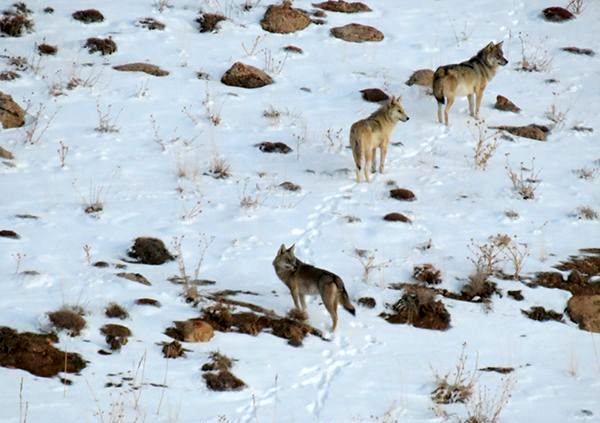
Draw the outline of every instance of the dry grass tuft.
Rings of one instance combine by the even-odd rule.
[[[477,377],[477,362],[472,372],[466,371],[467,356],[465,352],[466,343],[463,347],[454,371],[440,376],[436,371],[434,374],[436,387],[431,393],[431,397],[434,402],[438,404],[464,403],[472,396],[474,387]]]
[[[114,302],[110,302],[112,303],[109,303],[105,310],[105,315],[110,318],[112,318],[125,319],[129,317],[129,314],[125,308]]]
[[[541,180],[539,178],[539,171],[536,173],[534,166],[534,160],[533,158],[531,167],[526,169],[521,162],[519,171],[514,171],[507,163],[506,169],[514,190],[521,198],[526,200],[535,198],[535,192]]]
[[[68,332],[70,336],[74,337],[79,335],[86,325],[86,321],[83,317],[84,311],[80,306],[63,306],[58,310],[47,314],[50,321],[57,330],[63,330]]]
[[[586,206],[581,206],[576,209],[575,216],[576,216],[580,219],[587,220],[598,220],[600,216],[599,215],[592,207]]]

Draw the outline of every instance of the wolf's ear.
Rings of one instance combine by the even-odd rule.
[[[281,254],[285,252],[286,250],[284,243],[283,245],[282,243],[279,249],[278,254]]]
[[[293,254],[294,253],[295,245],[296,244],[292,244],[292,246],[288,249],[286,250],[289,252]]]
[[[494,43],[493,41],[489,43],[485,48],[486,50],[490,50],[494,48]]]
[[[502,41],[498,43],[494,46],[497,48],[501,48],[503,44],[504,41]]]

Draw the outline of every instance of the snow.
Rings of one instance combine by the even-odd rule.
[[[407,2],[368,0],[372,12],[355,15],[327,12],[327,24],[288,35],[267,34],[258,25],[268,3],[241,11],[242,1],[173,1],[161,14],[150,0],[112,2],[54,0],[54,14],[43,14],[47,2],[29,1],[36,30],[20,38],[1,38],[3,55],[39,60],[39,68],[0,86],[21,105],[31,102],[26,128],[0,130],[0,145],[15,153],[14,167],[0,166],[0,229],[15,229],[21,240],[0,239],[0,324],[27,332],[47,328],[47,312],[75,303],[86,309],[87,328],[75,339],[61,333],[58,348],[79,353],[90,363],[68,386],[18,370],[0,369],[0,421],[20,421],[19,407],[27,401],[27,421],[334,422],[367,421],[440,422],[430,398],[435,376],[453,371],[465,343],[468,367],[513,366],[511,398],[499,417],[501,422],[595,421],[600,415],[600,339],[569,321],[540,323],[525,318],[520,311],[536,305],[562,312],[570,295],[564,291],[528,287],[516,281],[497,281],[500,290],[522,289],[524,302],[494,296],[491,312],[478,304],[442,299],[452,317],[450,330],[441,332],[389,324],[377,315],[400,297],[400,291],[387,289],[390,283],[410,281],[414,264],[432,263],[443,271],[443,287],[457,292],[472,269],[470,243],[480,244],[496,233],[508,233],[529,248],[523,274],[546,270],[584,247],[599,247],[599,220],[582,220],[572,215],[580,205],[599,209],[599,179],[579,180],[574,169],[598,169],[599,58],[560,52],[561,47],[574,45],[599,51],[600,4],[589,0],[576,20],[561,24],[543,22],[539,15],[547,1]],[[218,332],[208,344],[187,344],[187,358],[166,360],[158,343],[171,340],[162,332],[175,321],[199,316],[167,278],[178,273],[175,261],[159,266],[128,264],[127,271],[143,273],[152,283],[151,288],[119,278],[115,269],[90,267],[83,247],[88,244],[92,261],[120,262],[137,236],[156,236],[168,243],[182,235],[182,254],[191,273],[208,242],[199,275],[218,283],[203,290],[240,289],[260,294],[235,297],[285,314],[293,304],[287,289],[276,277],[271,262],[281,244],[295,244],[300,259],[341,275],[352,300],[371,295],[378,301],[374,311],[359,307],[355,318],[340,309],[339,328],[328,343],[310,335],[298,349],[269,334],[252,336]],[[553,103],[567,116],[563,126],[552,131],[547,143],[524,139],[502,140],[485,171],[473,166],[474,130],[465,99],[458,100],[450,113],[450,129],[437,123],[435,101],[420,88],[403,85],[413,70],[466,60],[491,40],[502,41],[509,64],[500,70],[485,92],[481,113],[487,125],[549,124],[544,114]],[[376,106],[362,100],[358,91],[374,86],[400,96],[411,121],[397,125],[387,159],[385,175],[376,174],[370,184],[356,184],[347,140],[349,125],[373,112]],[[232,371],[249,386],[240,392],[215,393],[207,390],[199,369],[215,349],[237,360]],[[272,53],[275,84],[255,90],[226,87],[218,79],[236,60],[264,69],[264,51]],[[131,316],[124,322],[135,334],[120,352],[104,357],[96,352],[107,347],[98,329],[109,320],[102,310],[112,300],[124,306]],[[384,42],[369,44],[346,43],[328,36],[330,28],[352,22],[375,26],[385,34]],[[523,200],[513,192],[505,167],[531,166],[532,160],[541,180],[534,200]],[[521,57],[520,33],[529,49],[552,57],[550,68],[537,74],[514,70]],[[111,66],[145,60],[172,72],[163,78],[114,71]],[[119,49],[111,56],[89,55],[82,46],[88,37],[111,35]],[[199,9],[226,14],[219,33],[200,34],[194,21]],[[46,105],[42,120],[50,125],[37,144],[24,144],[24,134],[40,104]],[[310,324],[327,332],[331,319],[317,299],[309,301]],[[107,20],[86,26],[70,18],[73,11],[97,7]],[[372,251],[379,266],[363,281],[363,268],[352,252],[357,248]],[[389,180],[414,191],[418,200],[403,204],[388,197]],[[232,177],[220,181],[204,174],[216,156],[230,164]],[[283,141],[295,150],[287,155],[261,153],[253,144],[264,141]],[[92,82],[53,98],[48,92],[54,84],[64,85],[74,75]],[[505,95],[524,110],[518,116],[492,109],[496,94]],[[503,386],[501,375],[481,372],[476,387],[495,393]],[[83,203],[93,198],[98,191],[105,208],[96,218],[84,213]],[[167,24],[165,31],[147,31],[134,23],[149,15]],[[99,133],[97,109],[108,112],[116,133]],[[57,56],[38,58],[33,48],[42,41],[59,47]],[[414,224],[383,222],[382,216],[394,210],[408,215]],[[449,420],[466,418],[464,405],[445,406]],[[158,299],[161,309],[133,304],[140,296]],[[303,187],[297,194],[281,190],[276,185],[289,180]],[[303,48],[304,55],[285,55],[280,48],[292,44]],[[222,122],[214,127],[206,115],[205,101]],[[61,142],[69,148],[63,168],[57,152]],[[282,113],[276,122],[262,116],[270,107]],[[239,207],[244,195],[258,202],[256,208]],[[595,128],[593,133],[573,132],[574,124]],[[311,10],[311,1],[297,0],[293,6]],[[104,386],[130,376],[121,389]],[[178,162],[192,177],[177,178]],[[209,82],[195,78],[198,70],[210,74]],[[515,221],[504,216],[507,209],[519,213]],[[40,217],[36,220],[14,217],[26,213]],[[348,224],[345,216],[356,216],[362,221]],[[258,36],[258,48],[248,54]],[[418,248],[431,240],[431,249]],[[199,201],[201,214],[192,213]],[[165,146],[155,141],[157,131]]]

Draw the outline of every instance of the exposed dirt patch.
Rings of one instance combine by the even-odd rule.
[[[0,238],[18,239],[20,239],[20,235],[14,231],[12,230],[0,230]]]
[[[135,282],[148,286],[152,285],[144,276],[139,273],[126,272],[122,272],[117,274],[116,275],[116,276]]]
[[[291,33],[305,29],[311,22],[308,14],[300,9],[293,8],[291,1],[284,0],[280,5],[272,5],[268,7],[263,18],[260,23],[262,28],[266,31],[274,33]]]
[[[369,88],[367,89],[360,90],[362,97],[365,101],[378,103],[389,100],[389,95],[382,90],[378,88]]]
[[[150,298],[140,298],[133,302],[137,305],[144,305],[153,306],[158,308],[162,307],[161,306],[160,302],[154,299]]]
[[[271,142],[266,141],[254,145],[259,148],[261,152],[270,153],[274,153],[287,154],[293,151],[288,145],[282,142]]]
[[[139,20],[137,25],[141,27],[145,28],[149,30],[164,30],[166,26],[165,25],[165,24],[155,19],[150,17],[146,17]]]
[[[441,272],[437,269],[430,263],[424,263],[426,264],[418,265],[414,266],[413,271],[413,278],[418,281],[431,285],[436,285],[442,283]]]
[[[543,10],[542,13],[545,20],[551,22],[562,22],[576,18],[575,15],[568,10],[562,7],[548,7]]]
[[[55,55],[59,51],[58,50],[57,46],[55,46],[45,43],[41,43],[43,44],[38,45],[37,50],[38,50],[38,54],[43,55]]]
[[[15,102],[11,96],[0,92],[0,124],[3,128],[7,129],[11,128],[22,127],[25,123],[25,111]]]
[[[169,72],[160,68],[159,66],[147,63],[136,62],[134,63],[125,64],[121,65],[113,66],[113,69],[120,71],[129,72],[142,72],[157,77],[161,77],[169,75]]]
[[[105,309],[105,315],[110,318],[127,319],[129,316],[129,314],[125,308],[114,302],[108,304],[108,305]]]
[[[571,256],[569,260],[559,263],[559,265],[555,266],[558,269],[564,271],[576,271],[585,276],[586,281],[593,276],[600,276],[600,254],[596,253],[595,255],[577,256]]]
[[[445,330],[449,328],[451,319],[450,315],[441,301],[435,301],[435,291],[431,289],[423,287],[406,287],[405,292],[399,301],[392,305],[386,305],[391,309],[391,313],[383,313],[379,315],[391,324],[410,324],[416,327],[437,330]]]
[[[571,320],[578,324],[580,329],[592,332],[600,333],[600,295],[575,295],[569,299],[567,306],[567,313]]]
[[[507,295],[517,301],[521,301],[524,300],[524,297],[521,290],[509,290],[508,292],[507,290]]]
[[[363,307],[367,308],[372,309],[376,307],[376,301],[374,298],[370,297],[362,297],[357,300],[357,303]]]
[[[56,375],[61,372],[72,373],[77,373],[86,367],[86,363],[79,354],[61,351],[55,348],[52,344],[58,342],[58,338],[54,335],[48,335],[29,333],[27,332],[19,334],[16,330],[8,327],[0,327],[0,366],[10,368],[17,368],[41,377],[51,377]]]
[[[104,17],[102,13],[95,9],[86,9],[84,10],[77,11],[72,14],[72,16],[74,19],[87,24],[91,23],[95,23],[104,21]]]
[[[564,47],[560,49],[562,50],[573,54],[590,56],[591,57],[595,55],[595,53],[592,49],[586,48],[571,47]]]
[[[341,39],[345,41],[358,43],[367,42],[378,42],[384,40],[384,34],[377,29],[371,26],[353,23],[338,27],[332,28],[330,32],[333,37]]]
[[[181,342],[208,342],[213,338],[214,334],[213,326],[199,319],[190,319],[185,321],[174,321],[174,327],[168,328],[165,332],[165,334]]]
[[[534,306],[527,310],[521,310],[524,315],[533,320],[544,322],[542,321],[550,321],[550,320],[562,322],[563,314],[552,310],[547,310],[541,306]]]
[[[288,181],[282,182],[284,183],[279,184],[279,187],[283,189],[288,191],[297,192],[301,190],[301,186],[297,184]]]
[[[567,260],[560,263],[554,267],[562,271],[571,271],[565,281],[562,274],[558,272],[540,272],[536,273],[533,279],[529,284],[533,286],[543,286],[549,288],[563,289],[577,295],[600,295],[600,283],[593,283],[589,280],[593,277],[600,275],[600,253],[594,249],[587,249],[580,252],[590,255],[572,256]]]
[[[542,141],[546,141],[547,136],[550,132],[550,128],[543,125],[531,124],[524,126],[493,126],[489,128],[494,129],[498,129],[509,133],[516,136]]]
[[[220,14],[216,13],[204,13],[199,16],[196,20],[200,27],[200,33],[213,32],[218,32],[219,28],[219,23],[227,19],[226,17]]]
[[[70,336],[74,337],[79,335],[86,325],[86,321],[83,317],[84,311],[78,307],[69,307],[65,306],[58,310],[47,314],[50,321],[56,330],[65,330]]]
[[[412,220],[408,217],[401,213],[395,212],[394,212],[386,214],[383,218],[383,220],[391,222],[395,222],[412,223]]]
[[[415,194],[411,191],[407,189],[401,188],[397,188],[390,190],[390,197],[397,200],[404,201],[412,201],[416,200],[416,198]]]
[[[515,369],[512,367],[498,367],[488,366],[490,367],[480,368],[479,371],[488,372],[494,372],[502,374],[507,374],[512,373]]]
[[[511,101],[507,98],[501,95],[497,95],[496,100],[496,102],[494,106],[495,109],[503,111],[507,111],[511,112],[518,113],[522,110]]]
[[[157,238],[149,237],[139,237],[135,239],[134,244],[127,253],[129,257],[138,260],[141,264],[160,265],[166,262],[174,259],[174,257],[167,249],[163,241]]]
[[[408,80],[404,83],[409,86],[417,85],[429,88],[432,88],[433,82],[434,71],[430,69],[419,69],[412,73]]]
[[[19,13],[11,14],[13,13],[0,16],[0,33],[4,34],[10,37],[20,37],[29,32],[33,31],[33,21],[25,15]]]
[[[334,12],[347,13],[351,13],[368,12],[372,10],[369,6],[361,2],[347,2],[343,0],[339,0],[333,1],[329,0],[324,2],[318,3],[313,3],[313,6],[321,9]]]
[[[103,55],[109,55],[115,53],[117,50],[117,45],[111,37],[105,38],[99,38],[91,37],[93,38],[88,38],[83,48],[87,48],[89,53],[91,54],[99,52]]]
[[[273,83],[273,79],[265,72],[253,66],[247,65],[240,62],[236,62],[222,75],[221,82],[226,85],[250,89],[260,88]]]
[[[0,158],[8,160],[12,160],[14,159],[14,155],[8,150],[0,146]]]

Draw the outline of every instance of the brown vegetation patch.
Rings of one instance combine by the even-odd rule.
[[[165,358],[176,358],[185,356],[185,352],[190,350],[185,350],[179,341],[175,340],[169,343],[163,343],[162,352]]]
[[[13,100],[12,96],[0,92],[0,124],[3,128],[7,129],[11,128],[22,127],[25,123],[25,111]]]
[[[404,214],[396,212],[386,214],[383,218],[383,220],[391,222],[395,222],[412,223],[411,219],[404,215]]]
[[[372,309],[376,307],[376,301],[374,298],[370,297],[362,297],[357,300],[357,303],[363,307],[367,308]]]
[[[160,265],[166,262],[174,259],[174,257],[167,249],[163,241],[157,238],[149,237],[139,237],[135,239],[134,244],[127,253],[129,257],[138,260],[141,264]]]
[[[303,50],[300,47],[292,45],[288,45],[284,47],[283,48],[283,49],[285,52],[297,54],[303,54]]]
[[[214,334],[213,326],[199,319],[190,319],[185,321],[174,321],[174,327],[168,328],[165,332],[165,334],[181,342],[208,342],[213,338]]]
[[[18,14],[5,14],[0,17],[0,33],[5,34],[10,37],[20,37],[29,32],[33,29],[33,21],[26,16],[22,14],[16,13]]]
[[[165,25],[165,24],[155,19],[150,17],[145,17],[147,18],[143,18],[138,21],[138,26],[145,28],[149,30],[164,30],[166,26]]]
[[[102,13],[95,9],[86,9],[84,10],[77,11],[72,14],[72,16],[74,19],[87,24],[91,23],[95,23],[104,21],[104,17]]]
[[[279,187],[283,189],[288,191],[297,192],[301,190],[301,186],[297,184],[293,183],[289,181],[286,181],[279,184]]]
[[[47,314],[50,321],[57,330],[64,330],[72,337],[80,335],[80,332],[86,327],[86,321],[83,317],[83,310],[78,307],[69,307],[65,306],[58,310]]]
[[[377,103],[385,101],[389,99],[389,95],[382,90],[378,88],[371,88],[367,89],[364,89],[360,91],[364,100],[370,102],[375,102]]]
[[[240,62],[236,62],[224,73],[221,79],[221,82],[226,85],[250,89],[259,88],[273,83],[273,79],[265,72],[253,66],[247,65]]]
[[[246,386],[245,382],[240,379],[234,375],[228,370],[221,370],[217,372],[207,372],[202,375],[205,381],[207,386],[210,390],[217,391],[236,391],[244,389]]]
[[[489,366],[484,368],[480,368],[479,371],[488,372],[494,372],[502,374],[507,374],[512,373],[515,369],[512,367],[501,367]]]
[[[292,308],[287,314],[287,317],[294,320],[303,321],[307,321],[309,317],[307,312],[296,308]]]
[[[108,305],[105,309],[105,315],[110,318],[126,319],[130,316],[126,309],[114,302],[113,302],[108,304]]]
[[[337,0],[335,1],[329,0],[319,3],[313,3],[313,6],[321,9],[334,12],[347,13],[351,13],[368,12],[372,10],[369,6],[361,2],[347,2],[343,0]]]
[[[591,283],[590,279],[595,276],[600,275],[600,252],[595,249],[586,249],[581,252],[589,255],[575,256],[571,256],[568,260],[561,262],[555,267],[562,271],[570,271],[566,281],[560,272],[537,272],[530,285],[567,290],[575,295],[600,295],[600,284],[596,283]]]
[[[496,102],[494,106],[495,109],[503,111],[507,111],[511,112],[518,113],[522,110],[511,101],[507,98],[501,95],[497,95],[496,100]]]
[[[169,75],[169,71],[163,70],[159,66],[147,63],[136,62],[134,63],[125,64],[121,65],[113,66],[113,69],[120,71],[129,72],[142,72],[153,76],[160,77]]]
[[[200,26],[200,33],[213,32],[218,32],[219,28],[219,23],[227,19],[226,17],[220,14],[216,13],[204,13],[195,20]]]
[[[504,131],[516,136],[542,141],[546,141],[547,136],[550,132],[550,128],[543,125],[532,124],[524,126],[505,126],[507,125],[489,127],[492,129],[496,129]]]
[[[0,146],[0,158],[8,160],[12,160],[14,159],[14,155],[8,150]]]
[[[595,255],[577,256],[571,256],[569,260],[559,263],[559,265],[555,266],[558,269],[564,271],[576,271],[583,275],[585,275],[587,280],[593,276],[597,276],[600,275],[600,254],[593,254]]]
[[[542,321],[550,321],[550,320],[562,322],[563,314],[552,310],[547,310],[541,306],[534,306],[527,310],[521,310],[524,315],[533,320],[544,322]]]
[[[261,152],[270,153],[274,153],[287,154],[293,151],[288,145],[282,142],[271,142],[266,141],[254,145],[259,148]]]
[[[437,270],[431,263],[424,263],[426,264],[418,265],[414,266],[413,271],[413,278],[417,281],[432,285],[440,284],[442,281],[441,275],[441,271]]]
[[[562,7],[547,7],[542,12],[544,17],[546,21],[553,22],[562,22],[576,18],[575,15],[568,10]]]
[[[43,55],[54,55],[56,54],[58,50],[57,46],[50,45],[50,44],[43,43],[39,45],[38,44],[37,51],[38,49],[38,54]]]
[[[4,71],[0,72],[0,81],[11,81],[20,78],[20,76],[17,72],[11,71]]]
[[[409,86],[417,85],[429,88],[432,88],[433,82],[434,71],[430,69],[419,69],[412,73],[408,80],[404,83]]]
[[[496,283],[487,280],[487,275],[483,273],[475,273],[470,275],[468,280],[462,288],[460,293],[469,301],[488,301],[494,294],[499,292]]]
[[[99,52],[103,55],[109,55],[115,53],[117,50],[117,45],[111,37],[105,38],[101,38],[91,37],[93,38],[88,38],[83,48],[87,48],[89,53],[91,54]]]
[[[11,230],[0,230],[0,238],[19,239],[20,239],[20,237],[15,231]]]
[[[383,313],[379,315],[391,324],[410,324],[416,327],[437,330],[445,330],[449,328],[451,319],[450,315],[441,301],[435,301],[435,290],[424,287],[407,287],[401,299],[392,305],[388,305],[391,309],[392,313]]]
[[[358,43],[365,42],[378,42],[384,40],[384,34],[377,29],[371,26],[353,23],[339,27],[331,28],[330,32],[333,37],[341,39],[345,41]]]
[[[290,33],[305,29],[310,23],[310,19],[307,13],[299,9],[293,8],[290,0],[284,0],[280,5],[270,5],[267,9],[263,18],[260,23],[262,28],[266,31],[274,33]]]
[[[41,377],[50,377],[54,376],[60,372],[73,373],[77,373],[86,367],[86,363],[79,354],[61,351],[55,348],[52,344],[58,342],[58,338],[54,335],[46,335],[30,333],[19,333],[13,329],[8,327],[0,327],[0,366],[10,368],[17,368]]]
[[[508,292],[507,290],[507,295],[517,301],[521,301],[524,300],[524,297],[521,290],[509,290]]]
[[[117,274],[116,275],[116,276],[135,282],[148,286],[151,286],[151,284],[144,276],[139,273],[127,272],[121,272]]]
[[[158,308],[162,307],[161,306],[160,302],[154,299],[150,298],[138,298],[140,299],[136,299],[134,303],[137,305],[146,305],[153,306]]]
[[[125,326],[116,324],[106,324],[100,328],[100,332],[105,335],[105,339],[111,350],[120,350],[123,345],[127,344],[128,340],[128,337],[132,335],[130,329]]]
[[[573,322],[578,323],[580,329],[592,332],[600,333],[600,295],[575,295],[569,299],[567,306],[567,314]]]
[[[390,191],[390,197],[397,200],[404,201],[414,201],[416,198],[415,194],[411,191],[407,189],[400,188],[396,188],[391,190]]]
[[[563,47],[561,50],[574,54],[581,55],[586,55],[591,57],[595,55],[595,53],[592,49],[586,48],[571,47],[573,46],[569,47]]]

